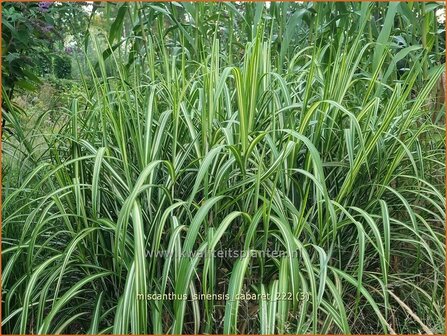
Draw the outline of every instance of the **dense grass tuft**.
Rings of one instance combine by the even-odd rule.
[[[272,3],[268,9],[263,3],[230,4],[135,4],[122,6],[107,41],[121,43],[120,12],[133,24],[122,44],[111,53],[102,51],[100,38],[91,40],[98,52],[83,80],[84,90],[61,114],[60,124],[51,131],[39,124],[26,133],[21,126],[17,108],[8,100],[8,122],[14,126],[14,136],[3,135],[2,277],[3,333],[153,333],[268,333],[443,333],[445,316],[445,188],[444,105],[436,91],[444,70],[442,43],[418,28],[410,19],[423,13],[428,32],[436,28],[435,8],[403,3],[377,4],[360,3],[302,4]],[[137,295],[170,294],[189,298],[197,294],[227,294],[223,300],[140,300]],[[403,49],[392,40],[405,26],[413,29]],[[218,251],[246,251],[242,258],[219,257]],[[254,300],[236,300],[239,293],[259,294]],[[214,257],[204,258],[197,252],[214,253]]]

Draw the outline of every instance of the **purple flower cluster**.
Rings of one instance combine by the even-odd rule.
[[[40,11],[43,12],[47,12],[49,9],[52,3],[51,1],[46,1],[48,2],[39,2],[38,5]]]
[[[65,52],[68,54],[72,54],[74,50],[73,47],[65,47]]]

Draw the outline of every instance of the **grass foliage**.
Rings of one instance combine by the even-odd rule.
[[[109,333],[122,334],[263,333],[444,333],[445,309],[445,189],[444,104],[435,98],[443,70],[443,44],[437,40],[435,6],[418,3],[326,3],[312,4],[272,3],[268,9],[263,3],[177,4],[120,4],[107,39],[113,49],[102,50],[96,37],[89,42],[97,45],[97,57],[90,62],[91,73],[84,76],[82,94],[67,107],[57,111],[63,123],[52,129],[40,126],[49,113],[43,110],[32,130],[22,131],[19,109],[7,101],[10,112],[4,116],[13,127],[14,135],[3,134],[2,275],[2,329],[4,333]],[[138,300],[138,294],[228,294],[227,300]],[[231,249],[248,252],[243,258],[202,257],[197,253]],[[236,300],[239,293],[259,294],[260,300]],[[279,256],[254,254],[265,250],[286,252]],[[396,42],[396,35],[406,41],[406,46]],[[167,251],[165,256],[153,256],[158,251]],[[280,300],[267,300],[260,295],[276,297]]]

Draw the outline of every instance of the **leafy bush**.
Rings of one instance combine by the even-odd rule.
[[[59,56],[54,58],[54,74],[56,78],[63,79],[67,79],[71,78],[71,58],[68,56]]]

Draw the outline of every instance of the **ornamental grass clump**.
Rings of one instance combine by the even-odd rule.
[[[161,4],[129,3],[119,4],[107,37],[91,36],[89,44],[97,51],[82,79],[83,92],[60,112],[65,123],[49,131],[39,125],[22,133],[17,108],[7,100],[15,135],[3,137],[2,273],[2,329],[4,333],[225,334],[250,333],[260,334],[443,333],[445,318],[445,157],[444,102],[437,99],[437,89],[443,72],[444,44],[430,32],[436,27],[435,7],[428,9],[417,3],[270,3]],[[413,19],[423,12],[425,28],[420,30]],[[393,41],[400,33],[408,46],[397,46]],[[228,250],[239,251],[238,256],[228,256]]]

